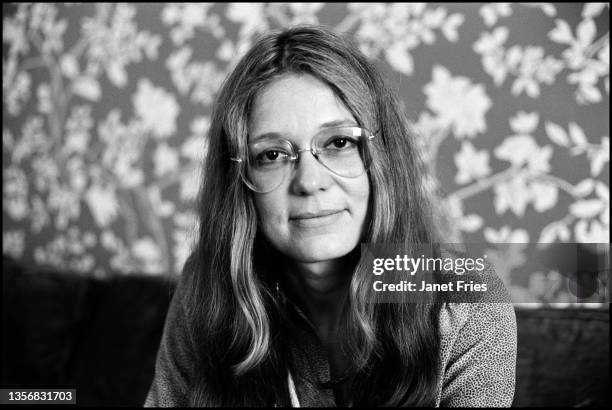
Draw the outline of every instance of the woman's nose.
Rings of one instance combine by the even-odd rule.
[[[292,192],[299,195],[306,195],[315,193],[316,191],[328,189],[333,182],[333,178],[329,171],[314,156],[310,151],[306,150],[301,152],[293,176],[291,183]]]

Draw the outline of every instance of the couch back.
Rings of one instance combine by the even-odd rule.
[[[3,388],[76,388],[78,405],[142,405],[152,379],[156,355],[166,313],[175,283],[168,278],[133,275],[114,276],[103,280],[70,272],[22,264],[5,257],[3,261]],[[609,310],[569,309],[547,309],[527,310],[517,309],[518,341],[517,378],[514,406],[609,406]]]

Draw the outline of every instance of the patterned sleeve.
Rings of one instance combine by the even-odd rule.
[[[186,318],[185,309],[181,301],[181,293],[177,288],[169,307],[160,344],[157,355],[154,377],[143,407],[179,407],[188,405],[188,388],[192,370],[193,358]]]
[[[450,336],[452,348],[448,349],[440,394],[439,405],[445,407],[510,407],[513,400],[515,385],[517,340],[516,333],[516,319],[513,305],[509,303],[472,303],[450,309],[455,313],[444,312],[449,320],[449,314],[461,317],[454,321],[462,323],[459,330],[452,331]]]

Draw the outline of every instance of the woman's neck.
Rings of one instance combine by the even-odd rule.
[[[336,338],[335,331],[339,328],[342,312],[348,293],[351,279],[355,264],[352,255],[334,260],[312,263],[307,263],[292,261],[285,261],[286,283],[289,293],[294,301],[303,308],[304,312],[311,322],[324,343]]]

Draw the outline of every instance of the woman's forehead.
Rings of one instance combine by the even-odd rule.
[[[322,128],[340,125],[353,125],[357,122],[351,113],[330,87],[313,76],[308,74],[298,75],[291,74],[280,78],[270,83],[256,96],[249,119],[249,139],[259,139],[260,135],[274,133],[290,135],[316,132]]]

